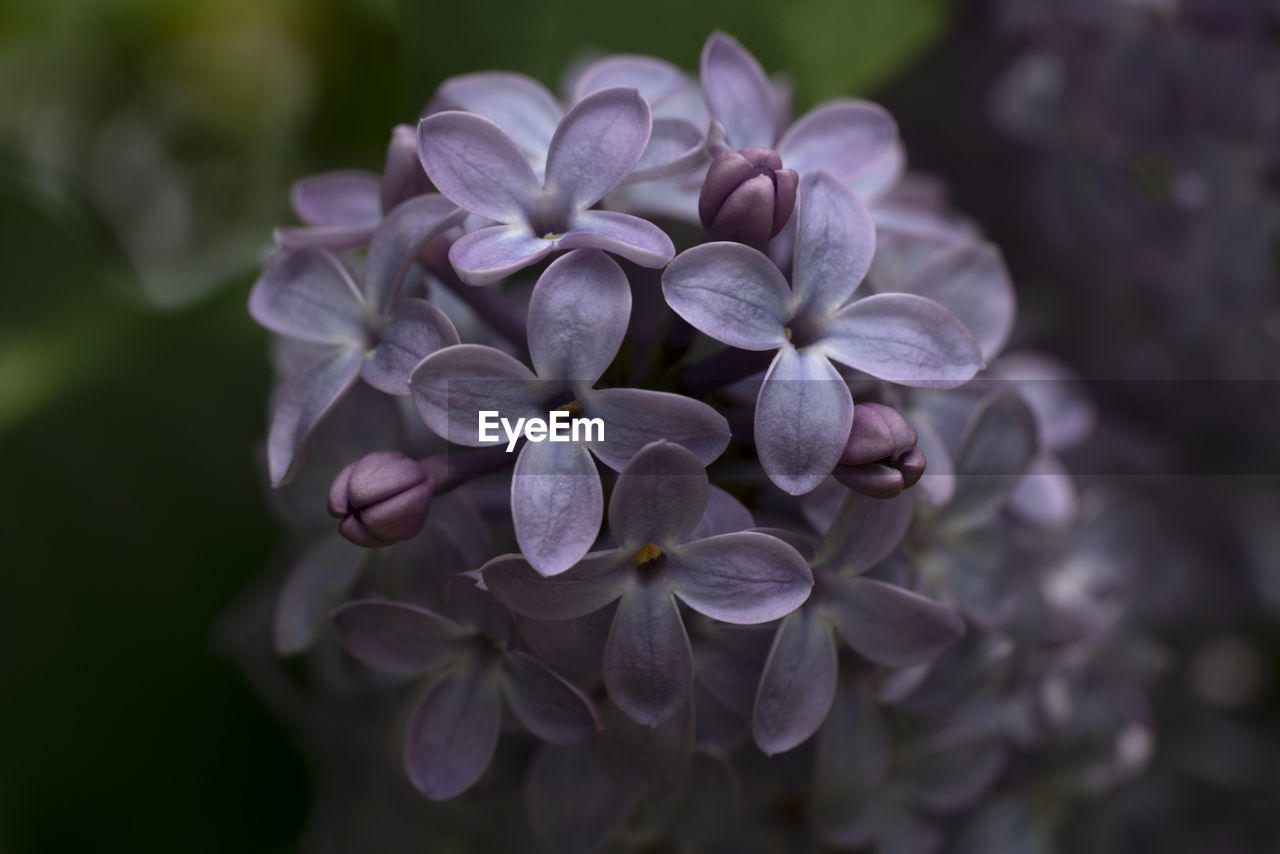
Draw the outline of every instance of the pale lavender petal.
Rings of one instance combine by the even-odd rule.
[[[849,491],[815,559],[815,566],[827,566],[844,572],[861,573],[876,565],[894,550],[904,537],[914,515],[914,502],[907,492],[890,499],[880,499]]]
[[[1009,508],[1012,513],[1025,522],[1046,528],[1066,528],[1076,519],[1078,510],[1078,497],[1072,478],[1058,458],[1047,453],[1041,453],[1032,462],[1010,496]]]
[[[1057,451],[1071,447],[1086,439],[1096,426],[1097,412],[1086,385],[1068,366],[1047,354],[1023,351],[1004,355],[991,366],[991,375],[1014,383],[1035,416],[1044,448]]]
[[[626,178],[641,157],[649,138],[652,122],[649,106],[635,89],[620,86],[607,88],[588,95],[573,106],[559,123],[548,150],[544,185],[549,193],[572,209],[584,209],[594,204]]]
[[[759,392],[754,423],[756,449],[763,469],[774,483],[791,495],[805,494],[820,485],[837,464],[852,426],[854,405],[848,386],[826,356],[809,347],[801,352],[788,345],[781,349],[771,365]]]
[[[584,393],[581,399],[585,417],[601,419],[605,425],[604,441],[591,443],[590,450],[605,464],[619,472],[645,444],[664,439],[687,448],[705,465],[710,464],[723,452],[731,436],[727,420],[707,404],[678,394],[638,389],[603,389]]]
[[[533,366],[540,379],[593,384],[607,369],[617,353],[627,332],[632,300],[628,279],[616,262],[599,250],[583,249],[570,252],[550,264],[537,281],[529,300],[528,318],[529,348]]]
[[[625,588],[629,556],[617,550],[608,550],[587,555],[570,570],[553,576],[543,577],[521,555],[498,556],[480,568],[486,585],[497,599],[512,611],[538,620],[553,621],[572,620],[594,613],[619,597]]]
[[[714,32],[704,46],[701,58],[701,82],[713,115],[724,125],[730,146],[737,149],[756,146],[772,148],[775,137],[775,101],[772,87],[758,61],[732,37],[720,32]]]
[[[450,247],[449,259],[461,279],[470,285],[479,286],[491,284],[537,262],[557,247],[557,241],[532,235],[524,224],[516,225],[499,225],[482,228],[462,236]]]
[[[267,329],[278,334],[314,343],[338,344],[361,341],[366,311],[359,293],[348,272],[336,258],[327,252],[316,249],[287,254],[283,260],[268,265],[254,285],[249,298],[249,311],[254,320]]]
[[[891,115],[883,107],[866,101],[839,100],[823,104],[807,113],[792,124],[779,141],[777,149],[786,166],[802,174],[822,170],[828,172],[843,184],[850,185],[866,171],[889,153],[897,138],[897,127]]]
[[[267,442],[268,473],[272,486],[279,486],[293,475],[301,463],[301,452],[314,428],[351,387],[358,377],[364,354],[355,348],[338,348],[284,380],[273,397],[271,422]]]
[[[401,124],[394,127],[387,151],[380,186],[380,201],[383,212],[389,212],[405,201],[431,192],[430,182],[423,169],[417,150],[417,128],[407,124]]]
[[[411,781],[424,795],[433,800],[444,800],[457,796],[474,784],[485,773],[496,747],[501,723],[501,699],[497,669],[473,664],[451,672],[433,686],[412,712],[406,726],[403,749],[405,766]]]
[[[978,344],[959,320],[937,302],[911,294],[888,293],[871,296],[855,301],[840,311],[822,339],[821,348],[834,360],[878,378],[904,385],[927,388],[950,388],[969,381],[984,365]]]
[[[414,368],[427,356],[445,347],[459,343],[459,336],[451,321],[436,305],[420,299],[404,299],[394,305],[388,322],[381,334],[376,347],[362,365],[361,376],[368,383],[383,392],[395,395],[406,395],[410,393],[409,380]]]
[[[481,441],[479,427],[479,411],[497,411],[514,425],[519,418],[546,417],[541,398],[543,390],[532,372],[516,359],[494,348],[472,344],[458,344],[436,351],[421,362],[410,375],[410,390],[419,415],[436,434],[450,442],[476,447],[494,443]],[[501,442],[506,442],[506,436],[500,428],[489,435],[497,434]]]
[[[419,154],[426,173],[438,190],[458,205],[472,212],[499,222],[523,222],[533,200],[541,188],[524,154],[497,124],[476,114],[457,111],[448,111],[429,116],[420,122],[418,130]]]
[[[292,207],[301,220],[313,226],[336,227],[375,226],[383,215],[379,199],[380,187],[379,177],[367,171],[343,170],[311,176],[295,182],[291,190]]]
[[[570,230],[558,239],[559,248],[595,248],[611,252],[644,267],[657,268],[665,266],[675,255],[674,246],[665,232],[649,221],[624,213],[602,210],[582,211],[573,221]]]
[[[356,226],[321,226],[283,227],[273,230],[273,241],[282,248],[294,252],[310,249],[320,249],[338,252],[364,246],[370,241],[374,225],[358,225]]]
[[[628,717],[640,724],[655,726],[672,717],[688,700],[693,680],[693,661],[689,642],[676,602],[663,584],[642,582],[633,586],[621,597],[604,653],[604,681],[610,697]]]
[[[691,698],[671,717],[656,725],[649,725],[633,720],[614,702],[604,705],[605,729],[591,740],[595,757],[612,782],[621,789],[653,798],[673,790],[681,781],[693,754],[694,740],[695,712]]]
[[[720,621],[735,624],[757,624],[779,619],[799,607],[808,597],[813,585],[813,577],[805,560],[794,548],[776,537],[752,531],[722,534],[685,543],[670,552],[668,567],[672,588],[677,596],[694,610]]]
[[[869,269],[875,249],[875,226],[864,204],[830,175],[821,172],[803,176],[801,181],[796,213],[797,229],[794,251],[792,285],[800,304],[799,313],[819,317],[844,304],[853,294]]]
[[[610,532],[624,552],[632,552],[647,544],[654,544],[668,549],[684,540],[697,524],[707,504],[708,482],[704,466],[691,451],[670,442],[656,442],[643,447],[623,469],[611,495],[608,512]]]
[[[952,313],[970,332],[978,343],[984,360],[990,360],[1003,348],[1012,330],[1016,310],[1014,290],[999,251],[988,243],[969,242],[945,250],[921,270],[907,288],[908,292],[932,299]]]
[[[709,489],[707,507],[697,525],[687,538],[687,542],[721,534],[742,531],[754,527],[755,523],[750,511],[739,501],[726,491],[712,484]]]
[[[570,747],[544,745],[534,757],[524,788],[524,804],[534,834],[546,850],[563,854],[590,854],[598,849],[620,828],[632,809],[635,795],[614,785],[600,768],[589,745],[583,744]]]
[[[277,600],[273,617],[273,639],[276,652],[282,655],[294,655],[310,647],[333,607],[343,600],[358,577],[370,552],[347,541],[335,532],[321,538],[296,561],[283,585]]]
[[[838,662],[833,630],[829,622],[811,609],[802,608],[787,616],[779,626],[761,676],[753,713],[753,731],[755,742],[765,754],[772,755],[793,749],[809,739],[818,729],[826,718],[835,696]]]
[[[421,607],[405,603],[379,600],[359,600],[342,605],[333,612],[334,627],[344,647],[365,665],[390,674],[407,676],[426,673],[445,665],[464,648],[469,633],[452,621]]]
[[[500,126],[525,153],[539,159],[544,156],[563,113],[555,98],[538,82],[524,75],[505,72],[480,72],[453,77],[443,82],[437,91],[434,104],[443,109],[463,110],[480,115]]]
[[[1018,394],[1007,392],[997,394],[984,401],[962,439],[955,460],[957,490],[945,510],[946,523],[956,528],[972,527],[988,520],[1001,509],[1038,452],[1038,440],[1034,416]]]
[[[880,202],[901,182],[906,171],[907,157],[905,149],[899,140],[895,140],[883,154],[851,180],[851,187],[858,196],[869,204]]]
[[[674,259],[663,275],[663,292],[671,309],[700,331],[730,346],[748,350],[767,350],[781,347],[788,342],[784,328],[791,316],[794,303],[791,290],[783,275],[764,254],[738,243],[715,242],[688,249]]]
[[[634,88],[652,106],[682,89],[687,84],[687,78],[679,68],[665,61],[647,56],[626,54],[609,56],[591,63],[576,78],[573,88],[573,99],[577,101],[592,93],[608,87],[620,86]]]
[[[546,663],[559,671],[597,681],[600,675],[602,652],[612,622],[614,609],[606,605],[583,616],[564,620],[544,620],[521,616],[517,620],[519,634],[531,651]],[[614,551],[618,557],[614,565],[622,569],[625,557]],[[525,571],[533,576],[541,578],[526,562]],[[577,571],[581,571],[585,563],[591,559],[590,555],[577,565]],[[553,577],[553,579],[564,579],[573,572]],[[620,570],[618,577],[620,582],[624,575]]]
[[[627,184],[681,174],[707,162],[704,132],[697,127],[682,119],[666,118],[655,118],[649,140],[637,164],[625,180]]]
[[[585,556],[599,534],[603,511],[603,490],[594,460],[584,445],[578,442],[527,442],[515,463],[511,491],[511,513],[517,541],[523,554],[537,571],[548,576],[564,572]]]
[[[584,740],[603,726],[603,721],[594,703],[578,689],[535,658],[521,651],[515,651],[505,657],[503,665],[503,694],[516,718],[533,734],[544,741],[554,744],[573,744]]]
[[[466,213],[444,196],[432,193],[408,200],[389,213],[372,234],[364,266],[362,285],[365,301],[373,310],[382,313],[398,294],[402,280],[415,262],[424,243],[461,220]]]
[[[964,622],[953,609],[915,593],[875,579],[859,578],[838,586],[822,601],[833,617],[837,630],[847,643],[863,656],[880,665],[892,667],[912,666],[931,660],[953,644],[965,633]]]
[[[940,506],[946,504],[955,492],[956,482],[952,454],[930,418],[923,413],[911,412],[909,418],[917,432],[917,445],[924,452],[927,462],[926,471],[915,488],[925,503],[934,506]]]

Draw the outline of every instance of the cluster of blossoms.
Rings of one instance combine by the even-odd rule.
[[[293,202],[304,226],[283,229],[249,300],[252,317],[277,336],[266,471],[292,540],[287,575],[267,610],[276,652],[306,661],[304,677],[248,655],[245,665],[314,751],[322,780],[312,836],[334,850],[419,850],[424,831],[526,850],[523,827],[459,826],[468,813],[425,812],[395,788],[402,774],[430,801],[465,796],[507,816],[513,787],[521,789],[527,824],[547,851],[592,851],[609,840],[630,851],[669,839],[683,846],[775,851],[783,842],[896,851],[998,851],[992,839],[1030,822],[1024,779],[1040,756],[1070,754],[1052,785],[1095,792],[1140,768],[1152,738],[1140,686],[1151,668],[1119,656],[1129,566],[1110,552],[1098,509],[1078,494],[1058,455],[1090,433],[1093,413],[1064,368],[1041,354],[1003,352],[1014,322],[1014,294],[998,251],[909,177],[893,119],[879,106],[851,99],[821,105],[792,121],[786,93],[735,40],[718,32],[706,42],[697,78],[655,58],[613,55],[575,69],[562,99],[522,75],[482,72],[446,80],[417,126],[394,129],[383,175],[337,172],[300,181]],[[527,425],[511,446],[485,438],[482,412],[522,425],[559,412],[604,426],[554,442]],[[402,770],[390,775],[379,746],[386,731],[399,740]],[[406,708],[404,684],[421,687]]]

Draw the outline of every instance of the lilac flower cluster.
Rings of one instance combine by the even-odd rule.
[[[931,851],[958,827],[960,850],[994,850],[965,840],[1021,804],[1001,790],[1013,751],[1070,745],[1097,775],[1120,777],[1142,763],[1129,743],[1148,736],[1141,702],[1077,716],[1116,630],[1070,573],[1122,577],[1126,567],[1099,560],[1078,571],[1070,551],[1088,540],[1067,536],[1089,515],[1055,452],[1085,437],[1091,417],[1088,401],[1067,392],[1061,365],[1035,353],[1001,354],[1015,319],[1013,291],[999,254],[963,219],[919,194],[890,114],[863,100],[824,103],[793,122],[778,86],[739,43],[718,32],[707,40],[697,78],[655,58],[613,55],[576,68],[561,99],[522,75],[481,72],[445,81],[416,128],[394,129],[383,176],[337,172],[300,181],[293,202],[305,226],[281,229],[248,308],[278,339],[265,468],[294,544],[271,620],[277,652],[306,659],[311,680],[293,714],[358,718],[350,732],[367,732],[371,715],[398,735],[407,779],[428,799],[494,799],[523,779],[528,824],[548,851],[591,851],[629,826],[623,847],[661,840],[772,850],[779,827],[766,825],[770,807],[801,796],[805,838],[835,846]],[[482,412],[523,424],[554,413],[599,421],[603,434],[550,442],[527,426],[512,453],[483,434]],[[385,696],[409,678],[422,685],[405,718],[350,701],[353,680],[367,697]],[[817,761],[759,763],[816,744]],[[346,773],[386,777],[364,757]]]

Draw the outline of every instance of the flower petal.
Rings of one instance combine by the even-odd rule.
[[[864,204],[850,191],[826,173],[819,172],[802,177],[796,211],[797,231],[794,251],[792,284],[800,306],[798,313],[821,318],[845,303],[858,287],[870,267],[875,248],[875,225]]]
[[[566,114],[559,124],[549,146],[544,185],[553,196],[573,209],[584,209],[594,204],[626,178],[641,157],[650,136],[652,120],[649,106],[634,88],[615,86],[594,92],[576,103]]]
[[[687,542],[726,533],[738,532],[754,527],[755,523],[750,511],[739,501],[726,491],[712,484],[709,489],[707,507],[697,525],[688,536]]]
[[[534,834],[546,850],[566,854],[590,854],[600,848],[622,826],[632,808],[636,796],[614,785],[600,768],[589,745],[583,744],[570,747],[545,745],[534,756],[524,788],[524,804]]]
[[[573,86],[573,99],[577,101],[601,89],[618,86],[634,88],[652,106],[683,88],[688,82],[684,72],[671,63],[648,56],[623,54],[605,57],[590,64],[577,76]]]
[[[989,519],[1001,509],[1038,452],[1038,438],[1034,416],[1018,395],[1011,391],[995,394],[984,401],[965,432],[955,459],[956,491],[944,512],[946,525],[957,529],[975,526]]]
[[[433,800],[444,800],[457,796],[474,784],[485,772],[496,748],[501,720],[501,700],[496,669],[471,664],[449,673],[432,687],[412,712],[406,726],[403,749],[405,766],[411,781],[425,796]]]
[[[943,306],[965,325],[978,343],[984,359],[989,361],[1003,348],[1012,330],[1016,310],[1014,290],[999,251],[989,243],[967,242],[943,251],[920,271],[906,289],[910,292],[931,299]]]
[[[437,91],[433,105],[443,109],[464,110],[481,116],[497,124],[526,154],[537,160],[543,159],[563,112],[550,92],[538,82],[524,75],[506,72],[480,72],[456,76],[444,81]]]
[[[444,196],[432,193],[410,199],[392,210],[373,232],[366,257],[362,282],[365,301],[376,312],[383,313],[391,300],[397,297],[402,280],[416,260],[423,243],[461,220],[466,213]]]
[[[623,551],[630,553],[647,544],[654,544],[668,549],[684,540],[697,524],[707,505],[708,481],[704,467],[695,454],[679,445],[662,440],[645,446],[623,468],[611,495],[608,512],[610,532]]]
[[[364,356],[358,349],[345,347],[335,349],[287,378],[280,386],[273,398],[271,422],[267,442],[268,473],[273,486],[279,486],[294,474],[301,463],[301,452],[314,428],[350,388],[357,379]]]
[[[603,490],[594,459],[584,445],[576,442],[543,442],[527,442],[515,464],[511,489],[511,513],[517,541],[522,552],[534,568],[544,575],[554,575],[569,569],[587,553],[599,534],[603,511]]]
[[[618,389],[592,390],[582,396],[585,417],[601,419],[606,426],[604,440],[590,445],[591,451],[603,462],[615,470],[622,470],[641,448],[652,442],[665,439],[688,449],[705,465],[710,464],[724,451],[731,436],[727,420],[708,405],[694,399],[671,393],[636,389]]]
[[[462,650],[469,633],[456,623],[426,609],[412,604],[380,600],[359,600],[344,604],[333,612],[334,625],[340,641],[349,652],[367,666],[392,674],[405,676],[423,674],[447,664],[452,656]]]
[[[1078,498],[1075,486],[1070,475],[1057,457],[1047,453],[1041,453],[1035,457],[1011,494],[1009,508],[1012,513],[1024,521],[1045,528],[1067,528],[1077,518]]]
[[[674,592],[684,602],[699,613],[731,624],[757,624],[779,619],[799,607],[808,597],[813,584],[813,577],[805,560],[794,548],[776,537],[752,530],[718,535],[684,543],[670,553],[669,571]]]
[[[470,285],[479,286],[491,284],[535,263],[557,247],[556,241],[534,236],[524,224],[488,226],[469,233],[460,238],[450,247],[449,259],[461,279]]]
[[[354,170],[342,170],[307,177],[295,182],[291,190],[292,207],[301,220],[313,226],[332,227],[373,226],[383,217],[380,202],[380,179],[372,173]]]
[[[334,532],[321,538],[295,562],[279,594],[273,617],[273,639],[276,652],[286,656],[302,652],[311,646],[333,607],[343,600],[361,572],[370,551],[354,545]]]
[[[686,120],[673,118],[655,118],[649,140],[638,162],[624,182],[629,183],[644,181],[681,174],[707,162],[704,132]]]
[[[405,395],[410,393],[409,380],[414,368],[427,356],[445,347],[458,344],[460,339],[451,321],[437,306],[422,299],[405,299],[396,303],[376,347],[362,365],[361,376],[367,383],[388,394]]]
[[[249,298],[249,312],[255,321],[272,332],[308,342],[338,344],[361,340],[363,334],[364,308],[359,292],[347,271],[333,255],[319,250],[304,250],[287,254],[282,261],[268,265],[254,285]]]
[[[601,767],[618,788],[650,797],[656,797],[672,790],[680,783],[693,754],[694,742],[695,711],[691,700],[681,707],[678,713],[657,725],[651,726],[631,720],[614,702],[604,706],[605,729],[592,739],[592,750]]]
[[[573,744],[583,741],[603,726],[603,720],[594,703],[578,689],[531,655],[518,650],[506,655],[503,665],[503,693],[516,718],[532,733],[544,741],[554,744]]]
[[[758,61],[733,38],[721,32],[714,32],[704,46],[700,64],[702,86],[712,113],[725,127],[728,143],[735,149],[757,146],[772,147],[775,139],[775,102],[772,87]]]
[[[837,651],[831,624],[811,609],[801,608],[788,615],[779,626],[761,676],[753,713],[753,732],[756,743],[765,754],[772,755],[793,749],[809,739],[826,719],[835,695],[838,663]]]
[[[749,350],[767,350],[780,347],[787,342],[784,328],[792,314],[793,296],[785,278],[767,256],[739,243],[713,242],[686,250],[673,260],[662,276],[663,294],[671,308],[699,331],[733,347]]]
[[[830,567],[842,572],[861,573],[879,563],[895,549],[905,535],[914,515],[914,503],[910,495],[902,494],[890,499],[879,499],[849,491],[815,559],[814,565]]]
[[[423,360],[411,373],[409,384],[416,408],[422,419],[436,434],[450,442],[476,447],[493,443],[480,441],[478,413],[483,410],[497,411],[514,425],[518,418],[546,415],[541,406],[541,387],[533,373],[516,359],[495,348],[472,344],[458,344],[436,351]]]
[[[577,214],[570,230],[557,240],[559,248],[595,248],[611,252],[644,267],[657,268],[665,266],[675,255],[674,246],[665,232],[649,221],[622,212],[599,210],[591,210]]]
[[[832,359],[878,378],[908,386],[928,388],[950,388],[969,381],[983,365],[982,355],[975,339],[958,319],[937,302],[911,294],[888,293],[861,298],[840,310],[820,345]]]
[[[1068,366],[1043,353],[1023,351],[1005,354],[991,366],[990,374],[999,379],[1012,382],[1035,416],[1040,433],[1042,447],[1056,451],[1072,447],[1087,438],[1096,425],[1097,413],[1086,384]]]
[[[458,111],[446,111],[429,116],[421,121],[418,128],[418,150],[425,171],[437,189],[456,204],[472,212],[496,221],[507,223],[522,222],[540,188],[536,177],[525,156],[499,125],[476,114]]]
[[[566,383],[578,381],[591,385],[603,374],[615,357],[627,332],[632,300],[628,279],[617,263],[599,250],[583,249],[570,252],[550,264],[540,277],[530,296],[528,314],[529,346],[532,363],[539,379]]]
[[[833,616],[837,630],[847,643],[863,656],[880,665],[892,667],[912,666],[931,660],[953,644],[965,633],[964,622],[953,609],[915,593],[876,579],[858,578],[832,589],[832,595],[824,599],[824,605]]]
[[[594,613],[619,597],[625,588],[628,556],[616,549],[588,554],[571,569],[553,576],[542,577],[521,555],[506,555],[492,559],[481,568],[485,584],[497,599],[514,613],[544,621],[572,620]]]
[[[762,467],[774,483],[792,495],[804,494],[818,487],[837,464],[852,427],[854,404],[847,384],[825,355],[810,348],[800,351],[788,345],[781,349],[771,365],[759,392],[754,421],[755,444]]]
[[[374,227],[370,225],[359,225],[355,226],[319,226],[285,227],[276,228],[273,232],[273,241],[280,247],[291,252],[296,252],[308,249],[318,249],[338,252],[363,246],[369,242]]]
[[[898,136],[897,126],[891,115],[883,107],[866,101],[843,99],[823,104],[796,120],[780,139],[777,148],[785,166],[802,174],[822,170],[828,172],[844,185],[850,185],[891,150]]]
[[[672,717],[687,703],[693,682],[693,665],[690,644],[676,602],[663,584],[642,582],[633,586],[621,597],[604,653],[604,681],[611,699],[630,718],[640,724],[655,726]]]

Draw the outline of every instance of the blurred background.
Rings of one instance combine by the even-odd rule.
[[[847,93],[879,99],[898,117],[915,169],[933,174],[1005,252],[1020,293],[1019,343],[1056,353],[1088,378],[1102,406],[1103,428],[1085,474],[1123,473],[1169,533],[1166,576],[1143,619],[1172,650],[1156,771],[1190,783],[1194,806],[1214,828],[1201,851],[1234,851],[1233,825],[1273,840],[1275,775],[1232,764],[1276,756],[1280,661],[1280,506],[1275,431],[1280,365],[1280,294],[1275,277],[1280,110],[1276,7],[1266,1],[1089,0],[1066,12],[1047,0],[794,0],[779,2],[657,0],[604,7],[588,0],[434,4],[387,0],[8,0],[0,6],[0,256],[8,269],[0,295],[0,523],[6,546],[0,645],[0,852],[291,851],[311,796],[306,765],[292,740],[218,648],[216,623],[272,556],[276,538],[255,465],[269,383],[266,334],[248,319],[244,304],[273,225],[289,223],[288,186],[302,175],[342,167],[379,170],[390,127],[413,119],[446,76],[495,67],[528,73],[554,88],[569,58],[590,51],[650,53],[694,70],[703,40],[716,27],[733,33],[770,69],[791,72],[800,108]],[[1181,802],[1165,798],[1148,813],[1157,822]]]

